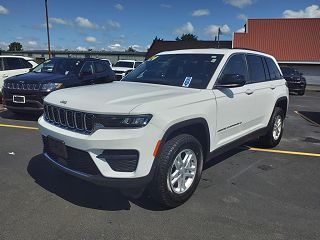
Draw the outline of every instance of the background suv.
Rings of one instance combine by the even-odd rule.
[[[32,58],[20,56],[10,56],[0,55],[0,96],[1,94],[1,90],[3,86],[4,80],[12,76],[13,76],[29,72],[30,69],[33,68],[38,65]]]
[[[300,72],[295,69],[291,67],[281,67],[282,72],[284,77],[287,82],[288,86],[290,92],[297,92],[299,96],[300,95],[304,95],[306,86],[306,80]]]
[[[101,83],[106,83],[115,80],[115,75],[108,64],[104,61],[98,59],[88,58],[83,59],[71,58],[54,58],[46,61],[39,65],[30,72],[29,73],[13,77],[6,79],[3,88],[3,106],[13,112],[27,112],[34,111],[38,112],[43,110],[43,98],[51,92],[58,89],[71,87]]]
[[[274,147],[279,143],[283,132],[283,123],[286,115],[288,103],[288,88],[274,57],[259,52],[235,49],[231,50],[221,49],[196,49],[160,53],[142,64],[120,81],[101,86],[81,87],[54,92],[45,98],[45,113],[38,121],[44,144],[44,155],[53,165],[70,174],[95,183],[121,188],[124,194],[137,194],[146,188],[155,200],[169,207],[176,207],[191,197],[199,182],[205,161],[253,138],[258,138],[261,145],[268,147]]]
[[[119,60],[112,68],[116,75],[117,80],[120,80],[130,72],[137,67],[142,63],[142,61],[128,60]]]

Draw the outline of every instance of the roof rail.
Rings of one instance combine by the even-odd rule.
[[[253,49],[247,48],[231,48],[233,49],[246,50],[248,50],[262,53],[266,54],[270,54],[262,51],[261,51]]]

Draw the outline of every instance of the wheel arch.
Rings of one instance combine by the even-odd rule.
[[[288,108],[288,98],[286,97],[282,97],[278,98],[275,104],[275,107],[273,108],[280,107],[284,112],[284,116],[285,118]]]
[[[194,119],[190,119],[180,122],[174,124],[167,129],[161,140],[161,143],[164,143],[176,136],[183,133],[192,135],[194,137],[199,141],[202,146],[203,149],[204,159],[206,159],[210,151],[210,134],[209,127],[207,121],[203,118],[192,118]]]

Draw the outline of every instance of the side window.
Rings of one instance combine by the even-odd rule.
[[[269,70],[271,80],[275,80],[280,79],[282,78],[281,74],[277,66],[271,58],[266,58],[267,65]]]
[[[244,54],[236,54],[238,55],[233,55],[228,61],[225,66],[221,74],[219,79],[219,83],[223,83],[226,78],[231,75],[239,75],[245,79],[246,81],[247,77],[247,68]]]
[[[32,64],[30,63],[26,60],[22,58],[20,58],[20,62],[23,68],[32,68]]]
[[[268,67],[266,62],[266,58],[264,57],[262,58],[265,72],[266,78],[266,80],[271,80],[271,79]]]
[[[249,76],[250,81],[253,83],[261,82],[266,81],[265,71],[264,69],[263,62],[261,57],[256,55],[247,55],[247,60]]]
[[[105,65],[108,64],[103,62],[97,61],[94,63],[95,67],[95,72],[99,73],[104,72],[107,70],[107,66]]]
[[[22,69],[24,68],[20,62],[19,58],[4,58],[4,62],[5,70],[11,70]]]
[[[84,75],[92,75],[94,72],[94,67],[93,62],[85,62],[81,70],[81,74]]]
[[[3,62],[2,58],[0,58],[0,71],[3,71],[4,69]]]

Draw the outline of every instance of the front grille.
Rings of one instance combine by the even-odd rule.
[[[98,175],[101,173],[100,172],[90,156],[89,153],[84,151],[67,146],[66,147],[67,154],[68,156],[66,159],[58,156],[53,153],[52,152],[49,146],[49,144],[47,144],[47,137],[43,137],[44,148],[44,152],[48,154],[53,160],[63,166],[68,168],[69,169],[88,174],[93,175]]]
[[[44,119],[48,122],[56,126],[85,134],[91,134],[94,130],[94,115],[89,113],[85,113],[81,112],[62,108],[47,104],[45,104],[44,107]]]
[[[4,84],[4,87],[8,89],[21,90],[39,90],[41,86],[41,84],[35,83],[19,83],[9,82]]]

